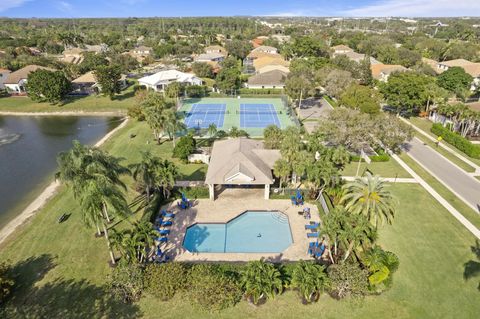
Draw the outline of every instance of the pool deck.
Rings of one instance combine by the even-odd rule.
[[[310,221],[320,222],[317,206],[308,203],[303,206],[292,206],[290,200],[263,200],[263,190],[245,189],[225,189],[215,201],[207,199],[200,199],[195,201],[193,207],[186,210],[181,210],[176,206],[177,201],[162,207],[162,209],[173,210],[176,214],[171,228],[171,232],[168,236],[168,243],[161,247],[171,259],[178,261],[188,261],[192,262],[225,261],[234,262],[256,260],[263,258],[272,262],[304,260],[311,259],[307,252],[309,242],[316,239],[307,237],[305,227]],[[268,254],[262,253],[192,253],[184,249],[182,245],[186,229],[193,224],[210,222],[225,223],[247,210],[278,210],[288,216],[293,240],[293,244],[281,253]],[[311,219],[307,220],[297,213],[305,207],[309,207],[311,212]]]

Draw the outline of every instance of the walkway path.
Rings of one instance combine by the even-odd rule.
[[[476,237],[480,240],[480,230],[477,228],[467,219],[459,212],[447,201],[442,197],[424,180],[417,174],[404,162],[395,154],[391,154],[392,157],[412,176],[444,207],[463,225]]]
[[[381,177],[381,180],[391,183],[418,183],[418,181],[414,178],[389,178]],[[353,181],[357,178],[354,176],[342,176],[342,180],[343,179],[347,181]]]
[[[425,144],[417,138],[414,138],[407,146],[407,154],[457,196],[473,209],[478,212],[480,211],[480,181],[476,179],[452,163],[433,149]]]
[[[475,169],[475,173],[471,174],[474,175],[480,175],[480,166],[470,160],[453,149],[449,147],[443,143],[439,143],[439,146],[446,150],[460,159],[464,162],[471,166]],[[417,131],[421,134],[429,139],[434,142],[437,142],[437,140],[429,134],[413,124],[409,121],[401,117],[400,118],[400,119],[411,126]]]

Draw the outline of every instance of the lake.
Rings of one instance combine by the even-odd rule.
[[[122,118],[65,116],[0,116],[0,229],[17,215],[21,213],[35,197],[39,195],[43,189],[54,180],[54,176],[57,166],[56,157],[59,152],[67,150],[71,147],[73,140],[78,140],[82,143],[93,145],[106,134],[121,123]]]

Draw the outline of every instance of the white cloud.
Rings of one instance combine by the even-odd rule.
[[[0,12],[2,12],[12,8],[18,7],[25,3],[26,2],[32,0],[1,0],[0,3]]]
[[[66,12],[71,12],[73,11],[73,7],[72,4],[66,1],[58,1],[58,7],[61,11]]]
[[[384,17],[393,16],[416,17],[468,16],[480,14],[480,0],[384,0],[379,2],[361,7],[342,11],[341,13],[348,16],[371,17]]]

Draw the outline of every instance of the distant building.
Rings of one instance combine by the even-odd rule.
[[[267,88],[278,89],[283,89],[285,86],[285,82],[288,74],[279,70],[273,70],[266,72],[257,74],[249,77],[248,81],[246,85],[247,88],[256,89],[263,89]]]
[[[473,79],[471,87],[471,91],[475,91],[480,85],[480,63],[476,63],[463,59],[456,59],[454,60],[445,61],[441,62],[438,62],[437,67],[439,73],[443,72],[447,70],[451,67],[459,67],[463,69],[467,73],[471,75]]]
[[[0,90],[6,89],[4,84],[7,79],[7,78],[11,72],[10,70],[6,69],[0,68]]]
[[[97,80],[93,71],[90,71],[77,78],[72,81],[73,90],[72,92],[73,94],[88,95],[101,92],[101,86],[97,82]],[[120,84],[121,88],[125,88],[127,86],[126,77],[125,75],[121,75]]]
[[[23,94],[27,92],[26,87],[27,80],[30,73],[41,69],[45,70],[56,71],[53,69],[36,65],[29,65],[16,71],[9,74],[4,84],[8,91],[13,94]]]
[[[388,65],[379,63],[377,64],[372,64],[371,67],[372,74],[373,78],[383,82],[387,82],[390,75],[395,72],[404,72],[409,70],[401,65]]]
[[[225,59],[225,55],[222,53],[214,52],[210,52],[212,53],[205,53],[201,54],[194,58],[195,62],[215,62],[219,63],[223,61]]]
[[[332,51],[333,49],[333,54],[334,56],[340,54],[345,54],[349,52],[354,52],[354,50],[347,46],[342,44],[343,45],[339,45],[331,47]]]
[[[257,47],[251,51],[252,53],[255,52],[260,52],[272,54],[278,54],[278,49],[274,47],[261,45]]]
[[[81,48],[72,48],[64,51],[63,52],[63,56],[61,59],[62,62],[74,64],[79,64],[83,61],[84,57],[83,54],[87,51]]]
[[[139,57],[145,57],[149,56],[153,54],[153,48],[144,46],[138,46],[132,50],[133,54],[134,54]]]
[[[259,74],[275,70],[277,70],[281,71],[285,73],[289,73],[290,71],[288,66],[286,66],[279,64],[268,64],[270,65],[266,65],[257,69],[256,70],[257,74]]]
[[[223,47],[218,45],[213,45],[205,48],[205,53],[210,54],[214,53],[218,54],[222,54],[223,56],[227,56],[228,54],[227,50]]]
[[[193,74],[181,72],[176,70],[169,70],[165,71],[161,71],[149,76],[143,77],[138,80],[139,84],[147,87],[147,89],[152,89],[156,91],[162,91],[170,84],[174,82],[182,83],[188,85],[202,85],[202,80]]]

